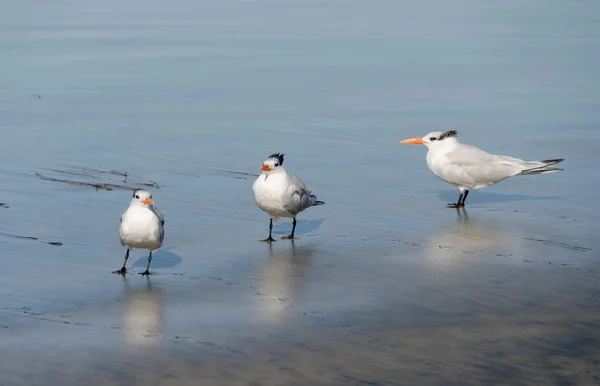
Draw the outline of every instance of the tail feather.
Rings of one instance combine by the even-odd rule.
[[[530,167],[521,171],[518,175],[529,175],[550,173],[555,172],[561,171],[564,169],[554,168],[550,168],[548,167],[559,163],[565,160],[563,159],[553,159],[549,160],[545,160],[539,161],[527,162],[524,164]]]
[[[523,170],[527,170],[543,168],[554,165],[563,161],[565,159],[550,159],[552,160],[532,161],[522,161],[521,163],[522,168],[523,166]]]
[[[557,168],[539,168],[535,169],[531,169],[525,170],[519,173],[518,175],[530,175],[543,174],[552,173],[556,172],[563,171],[563,169]]]
[[[310,197],[311,201],[313,201],[312,205],[309,206],[312,206],[324,205],[326,203],[323,201],[319,201],[316,196],[311,194],[309,197]]]

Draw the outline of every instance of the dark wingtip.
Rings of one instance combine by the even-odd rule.
[[[267,158],[277,158],[279,160],[279,164],[282,165],[284,161],[284,154],[280,153],[273,153]]]
[[[561,162],[565,160],[566,159],[552,159],[548,160],[544,160],[540,161],[540,162],[546,163],[550,165],[553,165]]]

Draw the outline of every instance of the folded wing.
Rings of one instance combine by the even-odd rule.
[[[514,157],[494,155],[472,146],[460,144],[455,150],[447,154],[447,158],[449,167],[442,171],[443,179],[460,186],[477,187],[481,187],[497,183],[522,171],[524,161]]]
[[[288,187],[284,193],[282,200],[283,207],[291,214],[295,215],[309,207],[315,205],[317,199],[299,178],[293,175],[290,175]]]

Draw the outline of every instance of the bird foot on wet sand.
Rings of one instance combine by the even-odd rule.
[[[121,268],[121,269],[111,272],[114,274],[118,274],[125,275],[127,273],[127,269],[124,267]]]
[[[293,240],[294,238],[294,236],[292,235],[287,235],[289,236],[284,236],[280,238],[283,240]]]
[[[452,208],[458,208],[456,209],[464,207],[464,204],[453,203],[449,203],[448,202],[447,207]]]
[[[151,275],[151,272],[148,270],[147,270],[143,272],[139,272],[139,274],[143,276],[147,276]]]
[[[271,243],[273,242],[276,242],[275,238],[274,240],[271,236],[269,237],[268,238],[263,240],[260,240],[258,241]]]

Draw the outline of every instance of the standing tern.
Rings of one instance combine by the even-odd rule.
[[[290,235],[281,238],[284,239],[294,239],[294,234],[296,226],[296,215],[308,208],[312,206],[322,205],[326,203],[318,200],[298,177],[290,174],[286,170],[283,166],[284,156],[283,154],[276,153],[269,156],[263,163],[261,167],[262,172],[253,185],[253,197],[258,207],[270,215],[269,234],[267,239],[261,241],[268,242],[272,242],[276,241],[272,238],[273,218],[277,220],[280,217],[289,217],[293,218],[293,227]]]
[[[457,208],[463,207],[470,190],[483,188],[497,183],[503,180],[516,175],[526,175],[543,174],[562,171],[563,169],[549,167],[563,161],[565,159],[556,159],[537,161],[528,161],[508,156],[490,154],[478,148],[468,145],[459,143],[457,137],[457,131],[452,130],[443,132],[432,132],[421,138],[411,138],[400,142],[404,144],[422,144],[428,147],[426,159],[429,169],[439,178],[459,188],[459,197],[457,202],[448,204],[449,207]]]
[[[152,258],[152,252],[162,246],[164,238],[164,219],[162,215],[154,205],[151,193],[144,190],[139,189],[133,192],[133,197],[128,208],[121,216],[121,223],[119,233],[120,240],[122,245],[127,247],[124,263],[121,269],[113,272],[114,273],[123,274],[127,273],[126,264],[129,257],[130,250],[136,248],[149,250],[149,254],[147,266],[145,271],[139,273],[142,275],[150,275],[149,268]]]

